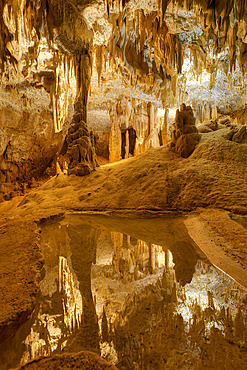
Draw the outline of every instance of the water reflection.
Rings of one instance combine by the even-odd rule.
[[[247,358],[246,291],[229,277],[208,263],[193,256],[189,259],[182,252],[179,257],[171,237],[178,225],[173,219],[173,230],[169,224],[161,245],[137,239],[135,232],[131,236],[101,225],[97,225],[75,216],[56,223],[46,223],[42,228],[42,251],[45,257],[44,276],[40,283],[41,293],[38,306],[33,315],[28,332],[22,342],[21,350],[9,355],[2,368],[8,368],[37,356],[66,351],[76,352],[84,349],[97,352],[121,369],[219,369],[246,368]],[[186,284],[180,281],[181,271],[186,271]],[[189,282],[187,271],[193,271]],[[180,240],[177,244],[182,245],[189,243]],[[6,360],[6,356],[0,354],[1,358]],[[187,266],[182,267],[185,259]],[[14,345],[15,337],[10,347]]]

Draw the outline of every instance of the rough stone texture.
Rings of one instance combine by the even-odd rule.
[[[49,107],[49,95],[36,89],[29,87],[32,91],[32,95],[29,99],[25,94],[24,89],[17,90],[14,87],[7,92],[2,91],[1,97],[0,120],[0,130],[1,134],[0,145],[0,179],[2,183],[29,182],[32,177],[39,178],[53,159],[61,147],[65,136],[63,132],[55,133],[52,113]]]
[[[198,131],[195,125],[195,118],[193,114],[192,108],[182,103],[180,110],[177,110],[175,119],[174,128],[172,135],[172,140],[170,146],[176,153],[185,158],[188,158],[193,152],[200,140],[200,135],[197,133]]]
[[[67,91],[64,87],[64,81],[58,59],[53,66],[52,54],[43,38],[39,45],[39,52],[33,45],[33,41],[28,36],[28,31],[24,29],[23,19],[19,18],[20,31],[22,36],[19,40],[19,44],[13,40],[8,46],[17,59],[19,69],[15,71],[10,64],[5,64],[5,72],[1,76],[0,99],[0,181],[3,185],[2,194],[5,199],[10,199],[12,193],[18,193],[31,183],[32,178],[39,179],[56,157],[62,146],[69,122],[73,113],[71,90]],[[68,104],[63,104],[64,96],[68,96]],[[56,85],[56,78],[60,80],[59,89]],[[3,21],[11,28],[6,19]],[[57,112],[58,105],[62,113]]]
[[[201,138],[199,134],[193,133],[188,133],[190,134],[182,135],[177,139],[175,146],[175,152],[179,155],[184,158],[188,158],[193,152],[198,144]]]
[[[243,140],[246,134],[247,130],[247,126],[242,126],[241,129],[240,127],[236,133],[235,132],[232,138],[232,141],[239,143],[241,143]]]
[[[109,363],[99,356],[91,352],[86,351],[84,352],[80,352],[76,354],[70,354],[56,355],[52,357],[42,358],[36,359],[15,369],[18,370],[27,369],[31,370],[42,369],[49,369],[53,370],[62,369],[68,369],[103,370],[105,369],[114,370],[118,369],[113,365]]]
[[[79,180],[72,176],[67,177],[62,174],[50,180],[35,192],[26,196],[19,208],[15,212],[17,218],[19,212],[39,214],[38,206],[55,209],[60,212],[65,209],[98,210],[123,209],[163,209],[191,210],[200,207],[217,207],[243,213],[247,212],[246,191],[246,172],[247,150],[246,144],[240,144],[227,140],[225,136],[229,129],[224,129],[202,135],[199,144],[189,158],[181,158],[166,147],[152,149],[138,156],[124,160],[115,165],[109,165],[99,168],[93,173]]]
[[[24,221],[17,221],[5,222],[1,219],[0,224],[0,256],[0,278],[1,282],[0,289],[0,343],[4,342],[7,338],[11,336],[18,327],[29,318],[36,304],[36,296],[39,289],[38,284],[38,280],[43,261],[38,245],[38,235],[37,228],[34,222]]]
[[[225,136],[229,128],[210,133],[202,134],[202,139],[193,153],[189,158],[182,158],[171,152],[167,147],[155,148],[136,157],[127,159],[117,164],[98,168],[86,177],[66,176],[62,173],[58,176],[51,179],[41,187],[24,198],[18,207],[7,212],[8,206],[1,220],[4,224],[13,225],[10,230],[3,228],[3,254],[8,259],[8,266],[12,266],[11,274],[8,278],[9,290],[15,297],[17,304],[19,301],[17,289],[19,282],[25,281],[26,269],[20,270],[20,275],[15,276],[12,271],[16,271],[16,251],[20,249],[20,256],[24,256],[27,251],[26,243],[22,249],[22,240],[27,234],[27,230],[31,230],[31,238],[38,237],[30,226],[34,221],[64,212],[87,210],[107,211],[122,210],[126,212],[140,210],[165,211],[186,211],[199,210],[199,207],[207,208],[210,215],[213,208],[224,209],[228,212],[247,214],[246,162],[247,158],[247,147],[246,143],[240,144],[227,140]],[[220,223],[221,218],[215,213],[218,229],[228,227],[227,236],[233,230],[235,234],[230,235],[231,244],[224,246],[237,260],[241,257],[243,266],[246,256],[246,247],[244,243],[246,239],[246,231],[243,227],[231,228],[231,222],[224,226],[225,219]],[[29,296],[37,293],[35,284],[30,284],[30,290],[23,290],[23,297],[31,309],[34,301]],[[21,307],[18,303],[15,307],[17,313],[13,317],[13,322],[17,325],[25,307],[24,301]],[[11,306],[12,300],[6,302],[5,298],[0,301],[4,308],[8,307],[8,315],[13,313]],[[28,256],[29,262],[25,262],[25,268],[29,270],[29,266],[33,264],[32,256]],[[247,277],[243,272],[241,280],[247,286]],[[13,243],[15,250],[15,255],[11,254],[10,247]],[[36,279],[36,272],[31,277],[32,283]],[[2,276],[3,285],[5,293],[6,283]],[[233,236],[242,234],[233,241]],[[33,245],[28,238],[28,246]],[[234,249],[241,251],[236,255]],[[6,265],[7,261],[0,259]],[[230,247],[233,242],[235,247]],[[0,308],[0,313],[5,311]],[[37,259],[35,254],[35,264]]]
[[[86,175],[91,172],[95,168],[96,164],[96,159],[94,147],[95,145],[95,141],[94,136],[92,132],[89,134],[86,123],[82,119],[80,115],[74,115],[71,125],[70,125],[66,139],[67,148],[65,157],[68,158],[69,170],[69,174],[74,174],[80,176]]]

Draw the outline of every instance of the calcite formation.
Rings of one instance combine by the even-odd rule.
[[[3,115],[1,121],[2,140],[0,144],[1,166],[1,178],[3,183],[29,183],[32,177],[38,179],[51,163],[59,162],[62,168],[65,161],[70,173],[80,175],[87,174],[95,168],[95,138],[88,127],[87,105],[89,110],[106,112],[106,121],[111,123],[111,128],[102,129],[97,133],[97,123],[94,128],[99,139],[97,153],[113,161],[141,153],[150,148],[165,144],[170,140],[169,109],[175,109],[184,102],[193,107],[197,124],[209,119],[216,120],[219,114],[228,114],[233,110],[243,111],[246,99],[247,24],[246,19],[247,9],[245,0],[226,1],[192,0],[130,0],[126,1],[98,0],[0,0],[0,51],[2,99]],[[195,132],[182,135],[175,147],[177,152],[185,157],[189,155],[188,147],[193,147],[199,139]],[[12,102],[11,111],[16,111],[18,115],[5,118],[10,95]],[[37,114],[33,112],[35,104],[37,108]],[[237,123],[246,124],[244,119]],[[96,70],[97,78],[93,77]]]
[[[73,119],[68,131],[68,134],[66,138],[66,142],[68,145],[66,152],[65,158],[68,157],[69,167],[69,174],[73,174],[81,176],[89,173],[95,168],[96,164],[96,160],[94,148],[95,141],[92,131],[89,134],[86,123],[82,119],[80,115],[74,115]]]
[[[172,138],[170,146],[175,152],[185,158],[189,157],[193,152],[196,146],[200,140],[200,136],[197,129],[195,125],[195,119],[192,108],[182,103],[180,110],[177,110],[175,119],[174,128],[172,134]]]

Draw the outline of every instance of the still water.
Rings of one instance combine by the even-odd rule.
[[[149,218],[133,219],[98,216],[69,215],[58,220],[41,223],[41,247],[45,260],[37,306],[30,319],[17,332],[13,338],[0,349],[0,369],[7,369],[22,364],[36,356],[85,350],[96,352],[120,369],[247,369],[247,307],[246,290],[228,276],[210,264],[190,238],[181,218]]]

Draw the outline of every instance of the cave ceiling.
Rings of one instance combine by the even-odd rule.
[[[59,110],[68,96],[68,84],[74,94],[81,89],[87,89],[91,95],[89,104],[108,107],[114,99],[133,98],[156,102],[164,107],[172,107],[184,102],[188,103],[194,100],[210,101],[222,109],[236,109],[245,103],[245,92],[247,49],[247,0],[241,0],[169,0],[57,0],[0,0],[0,12],[2,19],[0,25],[0,66],[3,84],[22,84],[27,82],[43,88],[50,93],[54,108]],[[88,78],[79,68],[88,68],[88,75],[93,74],[92,82],[88,87]]]

